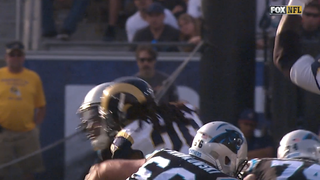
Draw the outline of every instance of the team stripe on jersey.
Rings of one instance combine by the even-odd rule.
[[[319,59],[317,62],[316,60],[313,64],[312,62],[311,68],[315,81],[318,88],[320,89],[320,87],[319,83],[317,79],[317,74],[320,73],[320,64]]]
[[[134,141],[132,137],[127,133],[123,131],[120,131],[117,135],[117,137],[122,137],[126,139],[132,143],[130,144],[134,144]]]

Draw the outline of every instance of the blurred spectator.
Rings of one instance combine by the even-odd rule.
[[[238,120],[238,125],[240,129],[243,133],[246,138],[248,145],[248,159],[257,158],[273,157],[274,147],[273,141],[271,137],[267,136],[260,137],[256,137],[254,136],[254,132],[257,126],[258,122],[258,120],[257,115],[255,111],[251,109],[245,109],[241,114],[239,119]]]
[[[162,84],[168,77],[168,75],[159,71],[155,70],[155,66],[158,54],[152,47],[153,46],[139,46],[136,51],[136,58],[139,71],[136,75],[138,77],[146,81],[153,88],[155,95],[162,86]],[[160,103],[165,102],[174,102],[179,100],[179,98],[177,92],[177,87],[173,84],[159,101]]]
[[[39,134],[38,126],[42,123],[45,115],[45,107],[46,103],[41,80],[37,73],[26,68],[23,65],[25,59],[24,48],[23,44],[20,42],[11,42],[6,45],[6,56],[5,56],[7,67],[1,68],[0,71],[0,109],[0,123],[1,127],[0,138],[0,164],[6,163],[23,156],[28,155],[40,149]],[[33,173],[38,173],[44,170],[41,154],[38,154],[18,163],[19,168],[22,170],[25,180],[34,180]],[[0,179],[4,177],[12,180],[11,175],[8,173],[10,168],[1,169]]]
[[[76,28],[78,23],[83,17],[85,13],[87,7],[89,3],[89,0],[74,0],[73,3],[72,7],[66,19],[65,19],[61,29],[58,34],[55,26],[55,22],[53,12],[53,5],[54,1],[52,0],[42,0],[42,36],[45,37],[53,37],[57,36],[58,39],[65,40],[69,40],[70,36],[76,31]]]
[[[155,0],[153,1],[161,3],[164,7],[168,9],[173,13],[176,18],[178,18],[181,14],[186,13],[187,6],[185,1],[183,0]]]
[[[320,31],[319,27],[320,23],[320,7],[319,3],[310,3],[306,5],[302,16],[302,38],[308,40],[320,40]]]
[[[133,0],[108,0],[109,4],[108,9],[108,25],[105,32],[104,37],[103,39],[106,41],[112,41],[116,40],[116,34],[117,36],[116,29],[117,25],[122,24],[122,22],[119,22],[119,18],[121,14],[127,17],[135,12],[136,12],[136,7],[135,9]]]
[[[196,19],[198,19],[202,18],[201,2],[201,0],[189,0],[187,8],[187,13]]]
[[[153,3],[147,8],[146,12],[147,14],[146,19],[149,24],[150,25],[146,27],[137,31],[134,37],[133,41],[136,42],[149,42],[153,43],[162,42],[168,42],[179,41],[179,31],[175,29],[171,26],[164,23],[165,14],[164,13],[164,7],[160,4],[156,2],[154,3]],[[163,46],[161,47],[157,47],[158,52],[159,51],[167,51],[165,52],[174,51],[178,51],[178,48],[175,46]]]
[[[115,40],[116,36],[116,32],[115,28],[118,20],[121,3],[121,0],[109,0],[109,19],[107,28],[104,36],[104,40],[108,41],[112,41]]]
[[[128,18],[127,22],[126,23],[126,28],[128,41],[131,42],[133,41],[134,36],[138,30],[144,28],[148,26],[148,23],[146,19],[147,17],[146,9],[152,4],[152,0],[134,0],[134,2],[138,10],[135,14]],[[170,25],[175,28],[178,29],[179,29],[177,21],[173,14],[168,9],[164,9],[164,13],[165,17],[164,19],[164,23]]]
[[[191,43],[196,45],[197,44],[201,41],[200,30],[200,26],[196,20],[193,17],[188,14],[183,14],[179,17],[178,21],[180,28],[180,40],[186,42]],[[188,48],[184,48],[184,51],[192,51],[193,48],[192,48],[186,47]]]

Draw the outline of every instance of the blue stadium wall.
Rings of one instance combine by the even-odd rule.
[[[135,74],[138,70],[135,61],[128,61],[110,60],[106,61],[100,60],[61,60],[40,60],[26,59],[26,67],[37,72],[40,76],[42,80],[47,102],[47,113],[44,121],[41,127],[41,145],[44,147],[57,141],[65,137],[65,108],[65,90],[67,85],[94,85],[109,81],[122,76],[129,76]],[[46,172],[38,175],[38,179],[55,180],[64,179],[65,174],[64,170],[65,162],[65,145],[61,144],[50,150],[43,153],[46,168]],[[180,85],[187,86],[198,92],[199,88],[199,61],[191,61],[177,79],[175,84]],[[159,61],[157,65],[157,69],[166,73],[171,74],[179,65],[182,61]]]

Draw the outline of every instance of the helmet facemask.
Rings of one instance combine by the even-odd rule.
[[[91,106],[81,110],[76,113],[80,116],[81,122],[79,128],[87,134],[87,138],[90,140],[94,150],[102,150],[110,147],[114,137],[117,133],[118,132],[114,130],[107,126],[107,124],[105,120],[101,118],[98,112],[98,105],[94,105],[96,106]]]

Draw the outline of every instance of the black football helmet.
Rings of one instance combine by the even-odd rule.
[[[115,128],[124,127],[131,122],[136,119],[135,112],[135,108],[141,109],[146,108],[151,104],[154,103],[154,95],[153,91],[151,87],[148,83],[141,79],[136,77],[123,77],[113,81],[112,85],[107,87],[103,92],[101,99],[100,109],[99,112],[102,118],[106,120],[107,125],[111,128]]]

